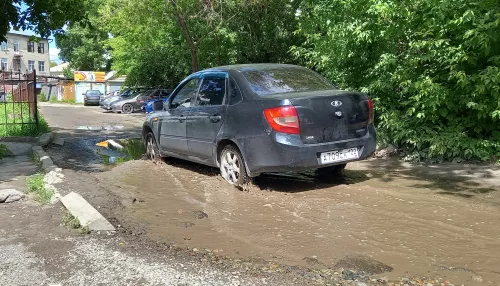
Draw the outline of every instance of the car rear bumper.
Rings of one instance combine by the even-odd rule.
[[[84,101],[85,103],[90,104],[99,104],[100,102],[100,100],[98,99],[88,99]]]
[[[249,173],[252,177],[260,175],[262,173],[283,172],[321,168],[365,159],[373,154],[376,149],[376,131],[372,124],[365,136],[358,138],[328,143],[314,144],[303,144],[299,136],[281,133],[277,133],[249,138],[240,143]],[[358,148],[359,159],[341,161],[328,164],[321,164],[320,157],[320,153],[345,149],[350,148]]]

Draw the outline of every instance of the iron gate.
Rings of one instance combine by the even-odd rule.
[[[32,136],[38,132],[38,114],[36,88],[36,72],[23,74],[19,71],[1,71],[0,84],[0,137],[19,136]]]

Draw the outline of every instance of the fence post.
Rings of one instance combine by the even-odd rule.
[[[33,88],[34,106],[34,113],[36,126],[35,126],[37,133],[39,130],[39,126],[38,109],[37,102],[36,87],[36,83],[37,79],[36,75],[36,71],[34,68],[33,73]]]

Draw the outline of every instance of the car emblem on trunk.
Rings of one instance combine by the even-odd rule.
[[[342,104],[342,102],[338,100],[335,100],[331,102],[331,105],[335,107],[340,107]]]

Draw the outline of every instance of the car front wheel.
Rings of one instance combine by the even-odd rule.
[[[245,184],[248,180],[248,176],[246,170],[243,158],[241,154],[237,148],[231,145],[227,145],[222,151],[220,157],[220,168],[221,176],[229,183],[236,186],[240,186]]]
[[[146,152],[147,158],[156,163],[160,162],[161,158],[160,152],[158,146],[157,146],[155,138],[152,132],[149,132],[146,137]]]

